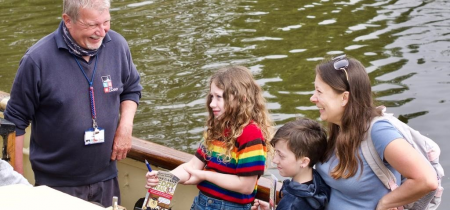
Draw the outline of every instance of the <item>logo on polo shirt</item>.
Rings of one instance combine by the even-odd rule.
[[[103,76],[101,77],[103,85],[104,91],[106,93],[113,92],[118,90],[118,88],[113,88],[112,85],[112,81],[110,75],[106,75],[108,76]]]

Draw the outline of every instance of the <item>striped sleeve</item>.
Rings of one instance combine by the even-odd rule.
[[[203,143],[200,143],[195,154],[196,157],[204,163],[206,164],[207,163],[206,159],[207,159],[205,151],[206,151],[205,149],[205,145],[204,147]]]
[[[249,124],[243,131],[242,135],[237,139],[236,152],[237,167],[236,168],[236,174],[240,176],[264,175],[265,163],[267,154],[267,150],[266,145],[261,131],[255,124]]]

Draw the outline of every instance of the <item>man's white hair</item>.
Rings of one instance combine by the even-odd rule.
[[[65,13],[66,14],[70,17],[76,22],[78,20],[79,16],[79,10],[82,8],[92,9],[96,9],[100,11],[107,9],[109,10],[111,0],[63,0],[63,14]]]

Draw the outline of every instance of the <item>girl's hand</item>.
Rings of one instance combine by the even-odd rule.
[[[270,210],[269,203],[264,201],[258,200],[260,199],[255,199],[254,202],[253,207],[252,205],[251,210]]]
[[[157,177],[157,175],[158,171],[153,170],[152,172],[147,172],[146,176],[147,180],[145,187],[145,188],[150,189],[148,188],[152,188],[158,185],[159,181]]]
[[[205,176],[205,171],[202,170],[192,169],[189,167],[185,166],[184,169],[186,172],[190,174],[190,176],[188,180],[184,182],[184,184],[191,185],[196,185],[200,183],[201,182],[206,179]]]

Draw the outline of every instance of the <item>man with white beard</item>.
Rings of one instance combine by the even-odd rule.
[[[31,123],[30,160],[36,181],[35,185],[46,185],[61,191],[88,201],[100,203],[104,206],[111,206],[113,196],[120,196],[117,175],[116,161],[126,158],[127,153],[131,148],[131,141],[133,121],[142,88],[139,75],[133,63],[127,42],[121,35],[110,29],[111,16],[109,12],[110,0],[64,0],[62,20],[57,30],[43,38],[27,50],[21,61],[12,87],[10,100],[4,114],[6,119],[16,124],[16,161],[15,168],[19,173],[23,173],[23,155],[22,151],[25,128]]]

